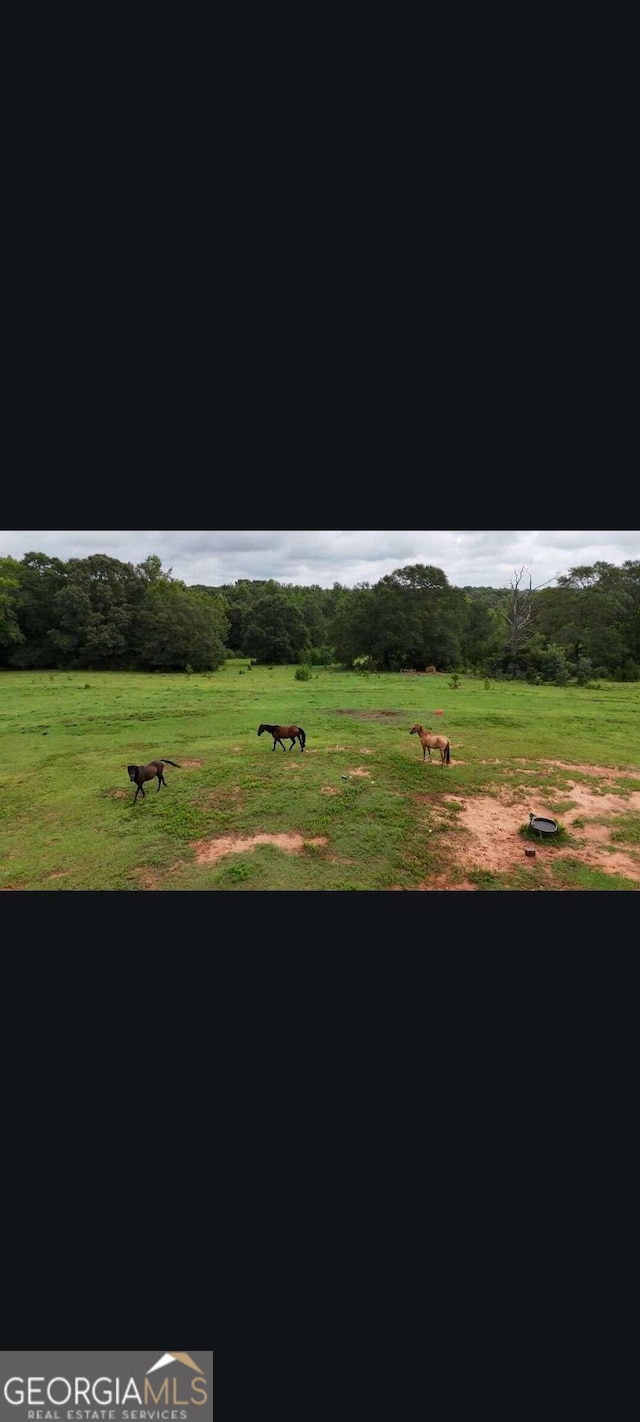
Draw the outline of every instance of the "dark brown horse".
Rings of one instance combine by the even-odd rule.
[[[421,724],[415,722],[409,734],[418,734],[423,748],[423,762],[428,752],[431,761],[431,749],[436,749],[440,750],[441,756],[441,763],[450,763],[450,743],[448,738],[440,734],[436,735],[425,731]]]
[[[290,751],[298,739],[300,745],[301,752],[305,749],[306,739],[305,731],[301,727],[294,725],[272,725],[263,723],[260,726],[257,733],[259,737],[266,731],[270,733],[273,737],[273,751],[275,751],[277,741],[282,745],[283,752],[285,750],[284,739],[291,739]]]
[[[143,783],[158,777],[158,793],[162,784],[166,785],[163,773],[163,768],[166,763],[180,769],[176,762],[167,759],[154,761],[143,766],[130,764],[127,768],[130,780],[138,786],[134,798],[134,804],[140,792],[145,797]]]

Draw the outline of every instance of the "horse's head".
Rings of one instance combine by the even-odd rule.
[[[135,781],[135,774],[138,767],[135,765],[129,765],[127,767],[130,780],[133,782]]]
[[[423,730],[422,726],[418,723],[415,723],[411,729],[410,734],[419,733]]]
[[[266,726],[263,724],[261,724],[256,735],[261,736],[264,731],[266,730]]]

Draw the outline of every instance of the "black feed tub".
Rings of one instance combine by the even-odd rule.
[[[530,814],[530,829],[538,833],[539,836],[546,837],[550,836],[556,833],[558,829],[558,825],[556,821],[551,819]]]

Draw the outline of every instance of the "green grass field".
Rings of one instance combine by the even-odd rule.
[[[295,667],[249,670],[246,662],[231,661],[219,672],[209,675],[0,673],[0,889],[59,890],[190,889],[243,890],[370,890],[424,886],[444,875],[450,888],[466,878],[473,887],[493,889],[547,888],[638,889],[640,881],[567,856],[576,832],[567,834],[530,873],[524,861],[501,870],[464,869],[461,806],[521,790],[535,808],[541,794],[559,819],[572,801],[569,782],[584,781],[593,794],[612,794],[611,777],[591,773],[595,766],[614,774],[619,810],[610,820],[612,847],[624,853],[628,867],[640,849],[640,817],[631,800],[640,789],[640,685],[603,684],[601,689],[536,687],[463,678],[458,690],[451,689],[449,676],[360,675],[319,668],[308,683],[295,681]],[[274,841],[199,864],[195,847],[229,835],[249,839],[255,835],[300,836],[301,852],[287,852]],[[125,766],[161,757],[195,764],[166,768],[167,789],[150,782],[136,804]],[[415,720],[451,737],[452,766],[423,765],[421,745],[408,731]],[[307,751],[272,749],[271,736],[255,734],[260,722],[300,722],[307,734]],[[568,771],[554,761],[585,769]]]

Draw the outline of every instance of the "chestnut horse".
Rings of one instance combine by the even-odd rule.
[[[441,756],[441,763],[450,763],[450,744],[449,739],[442,735],[433,734],[426,731],[421,724],[415,722],[409,734],[418,734],[423,748],[423,762],[428,751],[430,761],[431,759],[431,749],[436,749],[440,750]]]
[[[301,727],[294,725],[279,725],[261,724],[257,733],[260,737],[264,731],[268,731],[273,737],[273,751],[275,751],[277,741],[282,745],[283,752],[286,750],[283,742],[283,738],[291,740],[291,745],[289,749],[292,750],[297,739],[300,744],[300,748],[301,752],[305,749],[306,739],[305,731]]]

